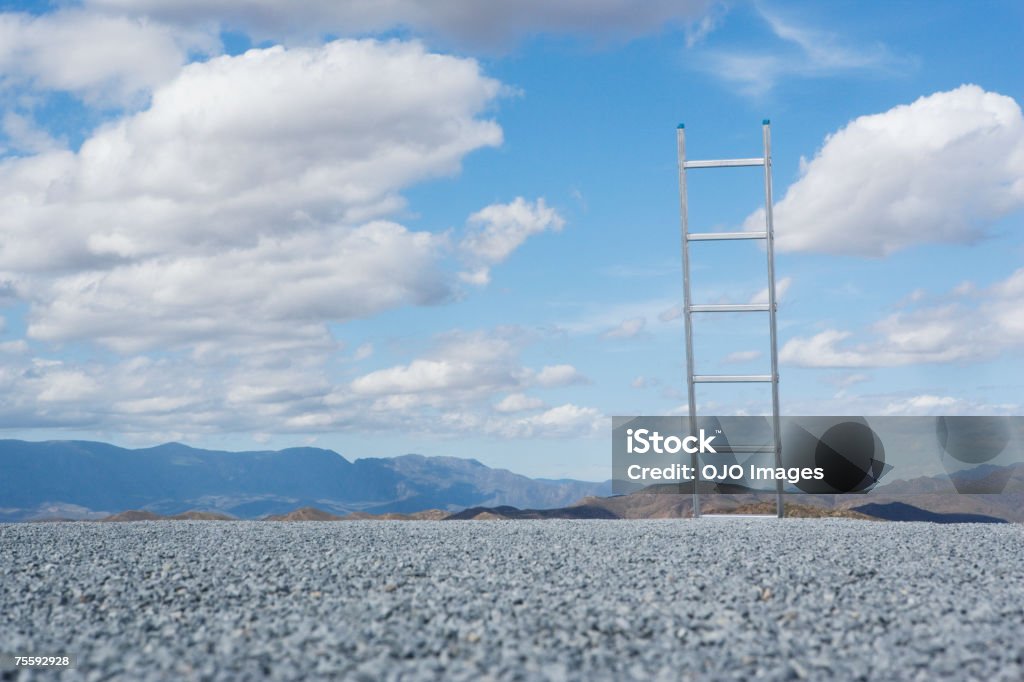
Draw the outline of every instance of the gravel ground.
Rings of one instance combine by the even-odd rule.
[[[0,653],[76,654],[76,670],[0,672],[0,679],[174,680],[331,679],[375,680],[828,679],[912,680],[969,679],[1024,680],[1024,525],[942,525],[825,520],[701,520],[655,521],[379,522],[167,522],[0,525]]]

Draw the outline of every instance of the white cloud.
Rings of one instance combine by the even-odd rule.
[[[449,295],[440,263],[447,237],[409,231],[397,224],[370,220],[402,206],[400,190],[422,179],[457,172],[466,153],[502,142],[499,126],[479,116],[501,91],[499,83],[483,76],[475,61],[429,53],[415,42],[338,41],[319,48],[257,50],[187,66],[175,80],[155,91],[151,107],[100,129],[77,152],[55,151],[0,161],[0,269],[30,304],[30,337],[47,340],[95,339],[122,350],[210,342],[213,338],[273,342],[303,338],[319,346],[327,339],[325,323],[365,316],[397,305],[438,303]]]
[[[845,367],[854,368],[858,367],[881,366],[885,364],[880,356],[874,356],[862,348],[855,350],[841,350],[837,346],[852,336],[851,332],[829,329],[808,337],[798,337],[791,339],[785,343],[779,353],[779,362],[804,367]]]
[[[646,325],[646,319],[643,317],[634,317],[623,321],[615,327],[608,330],[602,335],[604,338],[613,339],[633,338],[642,333]]]
[[[351,390],[355,395],[376,396],[392,396],[402,394],[447,394],[455,397],[476,400],[481,396],[505,390],[538,386],[546,388],[562,387],[587,382],[586,378],[572,365],[565,364],[546,366],[536,371],[523,366],[519,360],[516,333],[510,331],[488,334],[459,332],[442,336],[434,349],[409,363],[371,372],[351,381]]]
[[[684,313],[684,306],[681,304],[677,304],[659,313],[658,317],[660,321],[666,323],[683,317]]]
[[[374,347],[372,343],[367,342],[360,345],[355,351],[353,358],[356,361],[361,361],[370,358],[374,352]]]
[[[1019,104],[1010,97],[986,91],[975,85],[965,85],[951,91],[937,93],[880,114],[859,117],[828,138],[812,160],[804,164],[801,176],[774,207],[778,247],[784,251],[811,251],[872,256],[884,256],[913,245],[927,243],[969,243],[985,237],[993,221],[1024,206],[1024,121]],[[763,223],[762,209],[747,218],[748,226]]]
[[[78,369],[66,370],[62,368],[52,368],[38,379],[37,399],[40,403],[84,401],[95,397],[99,388],[99,382]]]
[[[945,295],[939,304],[897,311],[879,320],[871,326],[872,339],[851,343],[853,332],[829,328],[810,337],[793,337],[783,345],[779,355],[782,362],[805,367],[836,367],[851,368],[888,367],[927,363],[941,363],[990,359],[1003,352],[1024,346],[1024,322],[1018,312],[1024,308],[1024,267],[1005,279],[983,290],[961,284]]]
[[[0,353],[11,354],[21,354],[29,352],[29,345],[22,339],[18,339],[11,341],[7,341],[0,343]]]
[[[492,48],[531,33],[564,33],[629,38],[658,30],[667,23],[686,24],[700,19],[712,4],[711,0],[650,0],[640,4],[627,0],[495,0],[483,3],[472,0],[391,0],[387,2],[360,0],[308,0],[301,3],[283,4],[275,0],[86,0],[87,6],[97,9],[153,17],[183,25],[212,25],[245,30],[260,38],[312,38],[327,34],[352,35],[407,28],[474,46]]]
[[[909,416],[955,415],[976,415],[980,416],[995,415],[1014,415],[1019,414],[1020,405],[1011,404],[992,404],[961,398],[928,394],[922,394],[903,398],[898,398],[890,401],[881,409],[880,415]]]
[[[7,153],[28,153],[33,154],[58,149],[62,144],[40,127],[29,117],[13,111],[6,111],[0,124],[0,130],[7,139],[7,149],[0,148],[0,155]]]
[[[227,354],[138,356],[109,360],[58,360],[31,354],[26,348],[12,349],[0,367],[0,425],[19,428],[77,428],[116,433],[123,438],[150,441],[154,439],[192,439],[213,433],[314,434],[327,431],[392,431],[398,423],[406,434],[447,437],[468,435],[501,438],[560,438],[595,435],[604,419],[596,409],[571,403],[551,408],[523,391],[543,386],[535,379],[543,372],[524,367],[519,355],[528,338],[516,329],[499,329],[489,332],[442,334],[431,351],[406,363],[366,373],[349,382],[340,381],[329,370],[335,347],[291,349],[239,346]],[[569,372],[555,371],[565,379]]]
[[[536,415],[521,418],[517,420],[492,424],[491,429],[496,433],[505,437],[522,438],[550,438],[592,436],[600,434],[607,424],[607,420],[598,409],[567,403]]]
[[[496,411],[502,413],[511,413],[535,410],[544,407],[544,401],[538,398],[526,395],[522,393],[514,393],[506,396],[494,406]]]
[[[450,360],[415,360],[411,364],[377,371],[359,378],[352,383],[352,390],[359,394],[371,394],[386,395],[400,393],[415,393],[455,389],[476,390],[485,384],[477,373],[480,368],[477,364],[469,362],[458,362]],[[513,386],[517,384],[512,377],[500,375],[497,382],[498,385]]]
[[[458,276],[461,281],[477,286],[484,286],[490,283],[491,279],[490,274],[490,269],[487,267],[480,267],[470,271],[460,272]]]
[[[881,415],[926,415],[933,414],[937,415],[960,414],[964,401],[948,396],[939,396],[924,394],[890,402],[881,411]]]
[[[948,328],[932,324],[930,329],[908,324],[905,337],[901,339],[899,334],[887,336],[874,343],[864,343],[849,345],[842,344],[853,336],[852,332],[829,329],[807,338],[799,337],[787,341],[778,354],[781,362],[803,367],[826,367],[851,368],[888,367],[922,363],[944,363],[968,358],[976,354],[970,347],[962,344],[946,346],[939,340],[932,341],[930,331],[938,331],[948,337]]]
[[[762,4],[758,9],[763,19],[768,23],[775,35],[800,47],[807,56],[815,68],[830,69],[841,69],[860,68],[876,66],[885,59],[885,53],[878,48],[867,51],[852,48],[840,44],[837,37],[833,34],[799,25],[787,20],[775,13],[767,11]]]
[[[328,342],[324,321],[346,321],[398,306],[435,303],[446,299],[449,290],[436,261],[444,240],[427,233],[412,233],[397,224],[379,221],[356,228],[301,232],[292,237],[266,238],[250,248],[214,250],[209,254],[147,259],[107,270],[93,270],[37,281],[33,287],[34,302],[29,318],[28,337],[45,341],[90,340],[124,352],[136,352],[154,347],[171,348],[214,342],[224,344],[300,341],[319,344]]]
[[[546,366],[541,369],[536,375],[535,380],[538,385],[545,387],[559,387],[577,384],[587,383],[587,378],[571,365],[565,364]]]
[[[964,281],[959,284],[954,288],[953,293],[960,296],[964,296],[972,294],[975,290],[975,284],[969,281]]]
[[[781,279],[776,282],[775,293],[776,301],[779,302],[784,298],[792,283],[792,278],[788,276]],[[769,293],[767,287],[750,298],[749,303],[756,304],[768,304]]]
[[[501,143],[501,129],[493,122],[476,117],[500,92],[500,84],[481,75],[476,62],[428,53],[419,44],[340,41],[318,48],[288,50],[274,48],[188,65],[173,82],[155,92],[151,108],[103,128],[84,143],[79,153],[58,152],[0,163],[2,215],[0,229],[24,245],[15,250],[7,246],[0,258],[35,267],[67,267],[69,262],[138,258],[177,251],[253,245],[266,234],[285,234],[326,224],[354,224],[389,212],[402,205],[398,190],[423,179],[457,172],[464,154]],[[41,241],[23,238],[44,229],[62,229],[63,252],[41,254],[29,249]]]
[[[1022,405],[1010,403],[993,403],[969,397],[930,393],[915,394],[906,392],[857,394],[850,391],[843,390],[831,397],[817,397],[812,400],[785,400],[784,411],[789,414],[816,415],[864,415],[909,416],[954,415],[1019,415]]]
[[[697,21],[692,22],[686,29],[685,43],[687,48],[692,48],[700,43],[720,25],[724,17],[726,9],[723,3],[712,3],[707,12]]]
[[[42,427],[77,427],[113,431],[121,435],[146,434],[152,438],[180,438],[214,432],[248,432],[271,428],[279,432],[288,429],[288,420],[314,410],[330,389],[322,374],[325,353],[251,353],[241,347],[229,362],[212,362],[169,354],[159,358],[137,356],[109,361],[52,360],[34,357],[9,358],[0,372],[0,423],[22,429]]]
[[[400,394],[442,393],[457,394],[466,397],[475,397],[504,389],[520,387],[529,373],[518,364],[516,346],[503,335],[470,334],[454,334],[442,339],[440,344],[433,352],[406,365],[399,365],[375,371],[357,378],[351,384],[351,390],[358,395],[384,396]]]
[[[37,16],[24,13],[0,13],[0,73],[4,74],[0,87],[24,84],[38,90],[70,91],[91,102],[123,104],[142,97],[155,86],[171,80],[192,53],[209,54],[219,50],[219,40],[207,33],[168,26],[142,18],[108,15],[76,9],[66,9]]]
[[[452,332],[438,339],[438,345],[427,354],[408,363],[371,372],[353,380],[348,391],[336,389],[326,401],[329,417],[337,423],[340,414],[358,414],[356,418],[365,428],[388,429],[399,419],[408,431],[440,434],[467,433],[505,438],[566,437],[593,434],[600,412],[593,408],[567,404],[526,416],[520,415],[546,407],[540,398],[526,395],[523,390],[532,387],[551,388],[579,383],[586,380],[572,365],[547,366],[538,371],[523,366],[519,357],[522,335],[516,329],[505,329],[487,333]],[[488,408],[499,394],[504,396]]]
[[[792,77],[807,78],[824,77],[845,72],[862,72],[883,71],[905,65],[907,60],[898,58],[882,45],[876,44],[868,48],[855,47],[847,44],[836,34],[800,25],[773,12],[767,11],[763,5],[755,4],[754,8],[778,42],[771,52],[736,49],[710,48],[699,51],[695,56],[694,63],[714,76],[730,82],[743,94],[757,98],[771,91],[783,79]],[[693,40],[687,47],[692,47],[701,41]],[[709,14],[702,22],[708,22]]]
[[[418,43],[347,40],[313,48],[269,48],[189,65],[156,90],[147,109],[110,121],[85,140],[78,152],[57,148],[41,137],[31,143],[30,120],[8,116],[6,126],[31,155],[0,160],[0,295],[27,305],[27,337],[0,344],[0,426],[85,428],[132,437],[183,438],[209,433],[275,433],[391,429],[399,419],[411,434],[566,433],[558,419],[509,430],[521,417],[494,410],[497,396],[574,380],[558,367],[535,370],[521,364],[515,333],[445,335],[434,352],[357,376],[347,374],[373,355],[368,343],[340,356],[344,345],[330,325],[400,306],[441,304],[452,292],[452,247],[448,233],[415,232],[385,218],[403,206],[402,190],[425,179],[457,173],[466,153],[501,144],[502,131],[486,114],[504,89],[472,60],[430,53]],[[45,359],[49,351],[74,348],[59,361]],[[527,206],[543,218],[550,209],[540,202]]]
[[[489,267],[505,260],[531,236],[549,230],[559,232],[566,223],[554,209],[547,206],[542,197],[531,204],[520,196],[509,204],[491,204],[468,218],[469,227],[459,246],[467,261],[475,267],[471,272],[462,274],[462,280],[475,284],[486,284],[490,280]]]

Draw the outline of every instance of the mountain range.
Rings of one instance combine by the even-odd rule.
[[[224,515],[245,519],[285,516],[306,507],[331,515],[352,518],[418,518],[426,509],[439,518],[670,518],[691,515],[690,494],[652,493],[653,488],[629,495],[610,497],[611,482],[533,479],[469,459],[415,455],[349,460],[334,451],[309,447],[270,451],[232,452],[197,449],[176,442],[134,451],[101,442],[0,440],[0,522],[54,518],[101,519],[130,509],[143,514],[196,518]],[[787,506],[806,507],[816,515],[859,514],[892,520],[1001,521],[1024,522],[1024,463],[1004,467],[982,466],[959,474],[892,481],[867,493],[839,495],[787,495]],[[749,505],[768,504],[764,495],[725,490],[703,496],[705,511],[766,513]],[[964,494],[989,489],[993,480],[999,481],[1001,494]]]
[[[227,514],[239,518],[259,518],[269,514],[281,514],[309,505],[335,514],[409,512],[430,509],[453,511],[475,506],[561,507],[587,496],[610,494],[610,483],[528,478],[502,469],[494,469],[472,459],[415,455],[349,460],[334,451],[308,447],[271,451],[233,452],[198,449],[175,442],[145,449],[127,449],[101,442],[0,440],[0,522],[47,518],[99,518],[132,508],[171,516],[192,510]]]

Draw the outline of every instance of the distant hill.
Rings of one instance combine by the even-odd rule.
[[[1006,523],[1006,519],[980,514],[935,512],[905,503],[865,504],[848,508],[832,506],[810,496],[790,495],[785,502],[785,518],[841,518],[865,520],[924,521],[939,523]],[[578,507],[587,509],[590,514],[597,508],[615,518],[675,518],[691,516],[692,500],[689,495],[634,493],[629,495],[604,498],[589,498],[582,501]],[[720,495],[705,497],[701,504],[704,514],[775,515],[776,501],[760,499],[753,495]],[[603,518],[596,515],[583,516],[562,513],[568,510],[544,510],[542,518]],[[519,518],[496,509],[477,511],[478,515],[488,512],[491,516],[505,518]],[[464,510],[461,515],[469,514],[475,510]]]
[[[511,506],[475,507],[453,512],[434,509],[406,514],[393,512],[378,514],[358,512],[340,516],[312,507],[303,507],[284,514],[267,515],[262,521],[327,521],[334,522],[357,521],[487,521],[544,520],[555,519],[602,520],[690,518],[690,496],[662,493],[634,493],[629,495],[600,498],[588,498],[575,505],[551,509],[521,509]],[[851,509],[785,502],[785,518],[839,518],[880,521],[920,521],[936,523],[1007,523],[1005,519],[977,514],[938,513],[903,503],[867,504]],[[725,515],[775,515],[775,501],[756,501],[751,494],[722,496],[704,505],[704,514]],[[142,510],[129,510],[100,519],[105,522],[163,521],[176,520],[210,520],[225,521],[238,520],[224,515],[207,512],[188,512],[172,516],[165,516]],[[64,518],[51,520],[74,521]]]
[[[354,512],[343,517],[341,520],[348,521],[371,520],[411,520],[415,521],[428,520],[444,520],[448,518],[452,512],[443,511],[438,509],[430,509],[406,514],[394,512],[390,512],[379,514],[371,514],[364,512]]]
[[[163,515],[143,510],[128,510],[99,519],[104,522],[162,521],[173,520],[231,521],[236,519],[228,515],[211,512],[190,511],[170,516]]]
[[[492,469],[475,460],[417,455],[349,460],[330,450],[306,447],[272,451],[231,452],[200,449],[174,442],[146,449],[127,449],[100,442],[0,440],[0,522],[54,518],[95,519],[126,510],[141,510],[168,517],[196,509],[245,519],[288,513],[300,507],[315,507],[339,516],[357,512],[372,514],[410,514],[431,508],[454,512],[468,507],[510,505],[523,508],[548,508],[569,505],[585,496],[609,494],[610,483],[533,479],[500,469]]]
[[[804,496],[817,499],[837,508],[860,509],[866,505],[875,505],[870,513],[886,518],[901,516],[905,511],[898,505],[904,505],[950,518],[974,518],[975,521],[984,522],[985,518],[1013,522],[1024,522],[1024,462],[1005,466],[983,465],[951,476],[920,477],[907,480],[897,480],[878,487],[865,494],[826,496]],[[999,481],[999,487],[991,487],[991,481]],[[984,492],[998,489],[1000,493]]]
[[[285,514],[277,515],[269,515],[263,520],[268,521],[334,521],[341,520],[342,517],[311,507],[305,507]]]
[[[611,519],[621,518],[610,511],[600,506],[582,505],[576,505],[568,507],[555,509],[520,509],[509,506],[502,506],[490,508],[484,507],[476,507],[453,513],[445,520],[480,520],[503,519],[513,520],[536,519]]]
[[[1005,519],[980,514],[960,513],[938,513],[899,502],[892,502],[883,504],[871,503],[852,508],[856,511],[878,518],[893,521],[923,521],[937,523],[1008,523]]]

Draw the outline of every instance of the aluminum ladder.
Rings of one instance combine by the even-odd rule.
[[[683,272],[685,334],[687,362],[686,368],[690,429],[696,428],[697,420],[695,385],[699,383],[747,383],[762,382],[770,384],[771,392],[774,467],[781,467],[781,441],[779,407],[776,314],[777,310],[775,284],[770,121],[766,119],[762,122],[763,152],[762,157],[718,160],[686,160],[685,125],[681,123],[677,129],[677,143]],[[762,166],[764,170],[765,212],[764,231],[719,232],[697,233],[689,232],[686,172],[692,169],[744,167]],[[752,240],[765,240],[767,258],[768,302],[744,304],[694,304],[691,298],[690,243],[695,242],[725,240]],[[697,313],[715,313],[720,312],[767,312],[769,317],[771,374],[765,375],[696,375],[694,368],[693,327],[692,314]],[[783,480],[776,479],[776,517],[784,518]],[[701,518],[700,497],[696,476],[693,491],[693,518]],[[745,452],[764,451],[764,447],[739,445],[732,448],[730,452]],[[698,466],[698,454],[691,455],[694,467]]]

